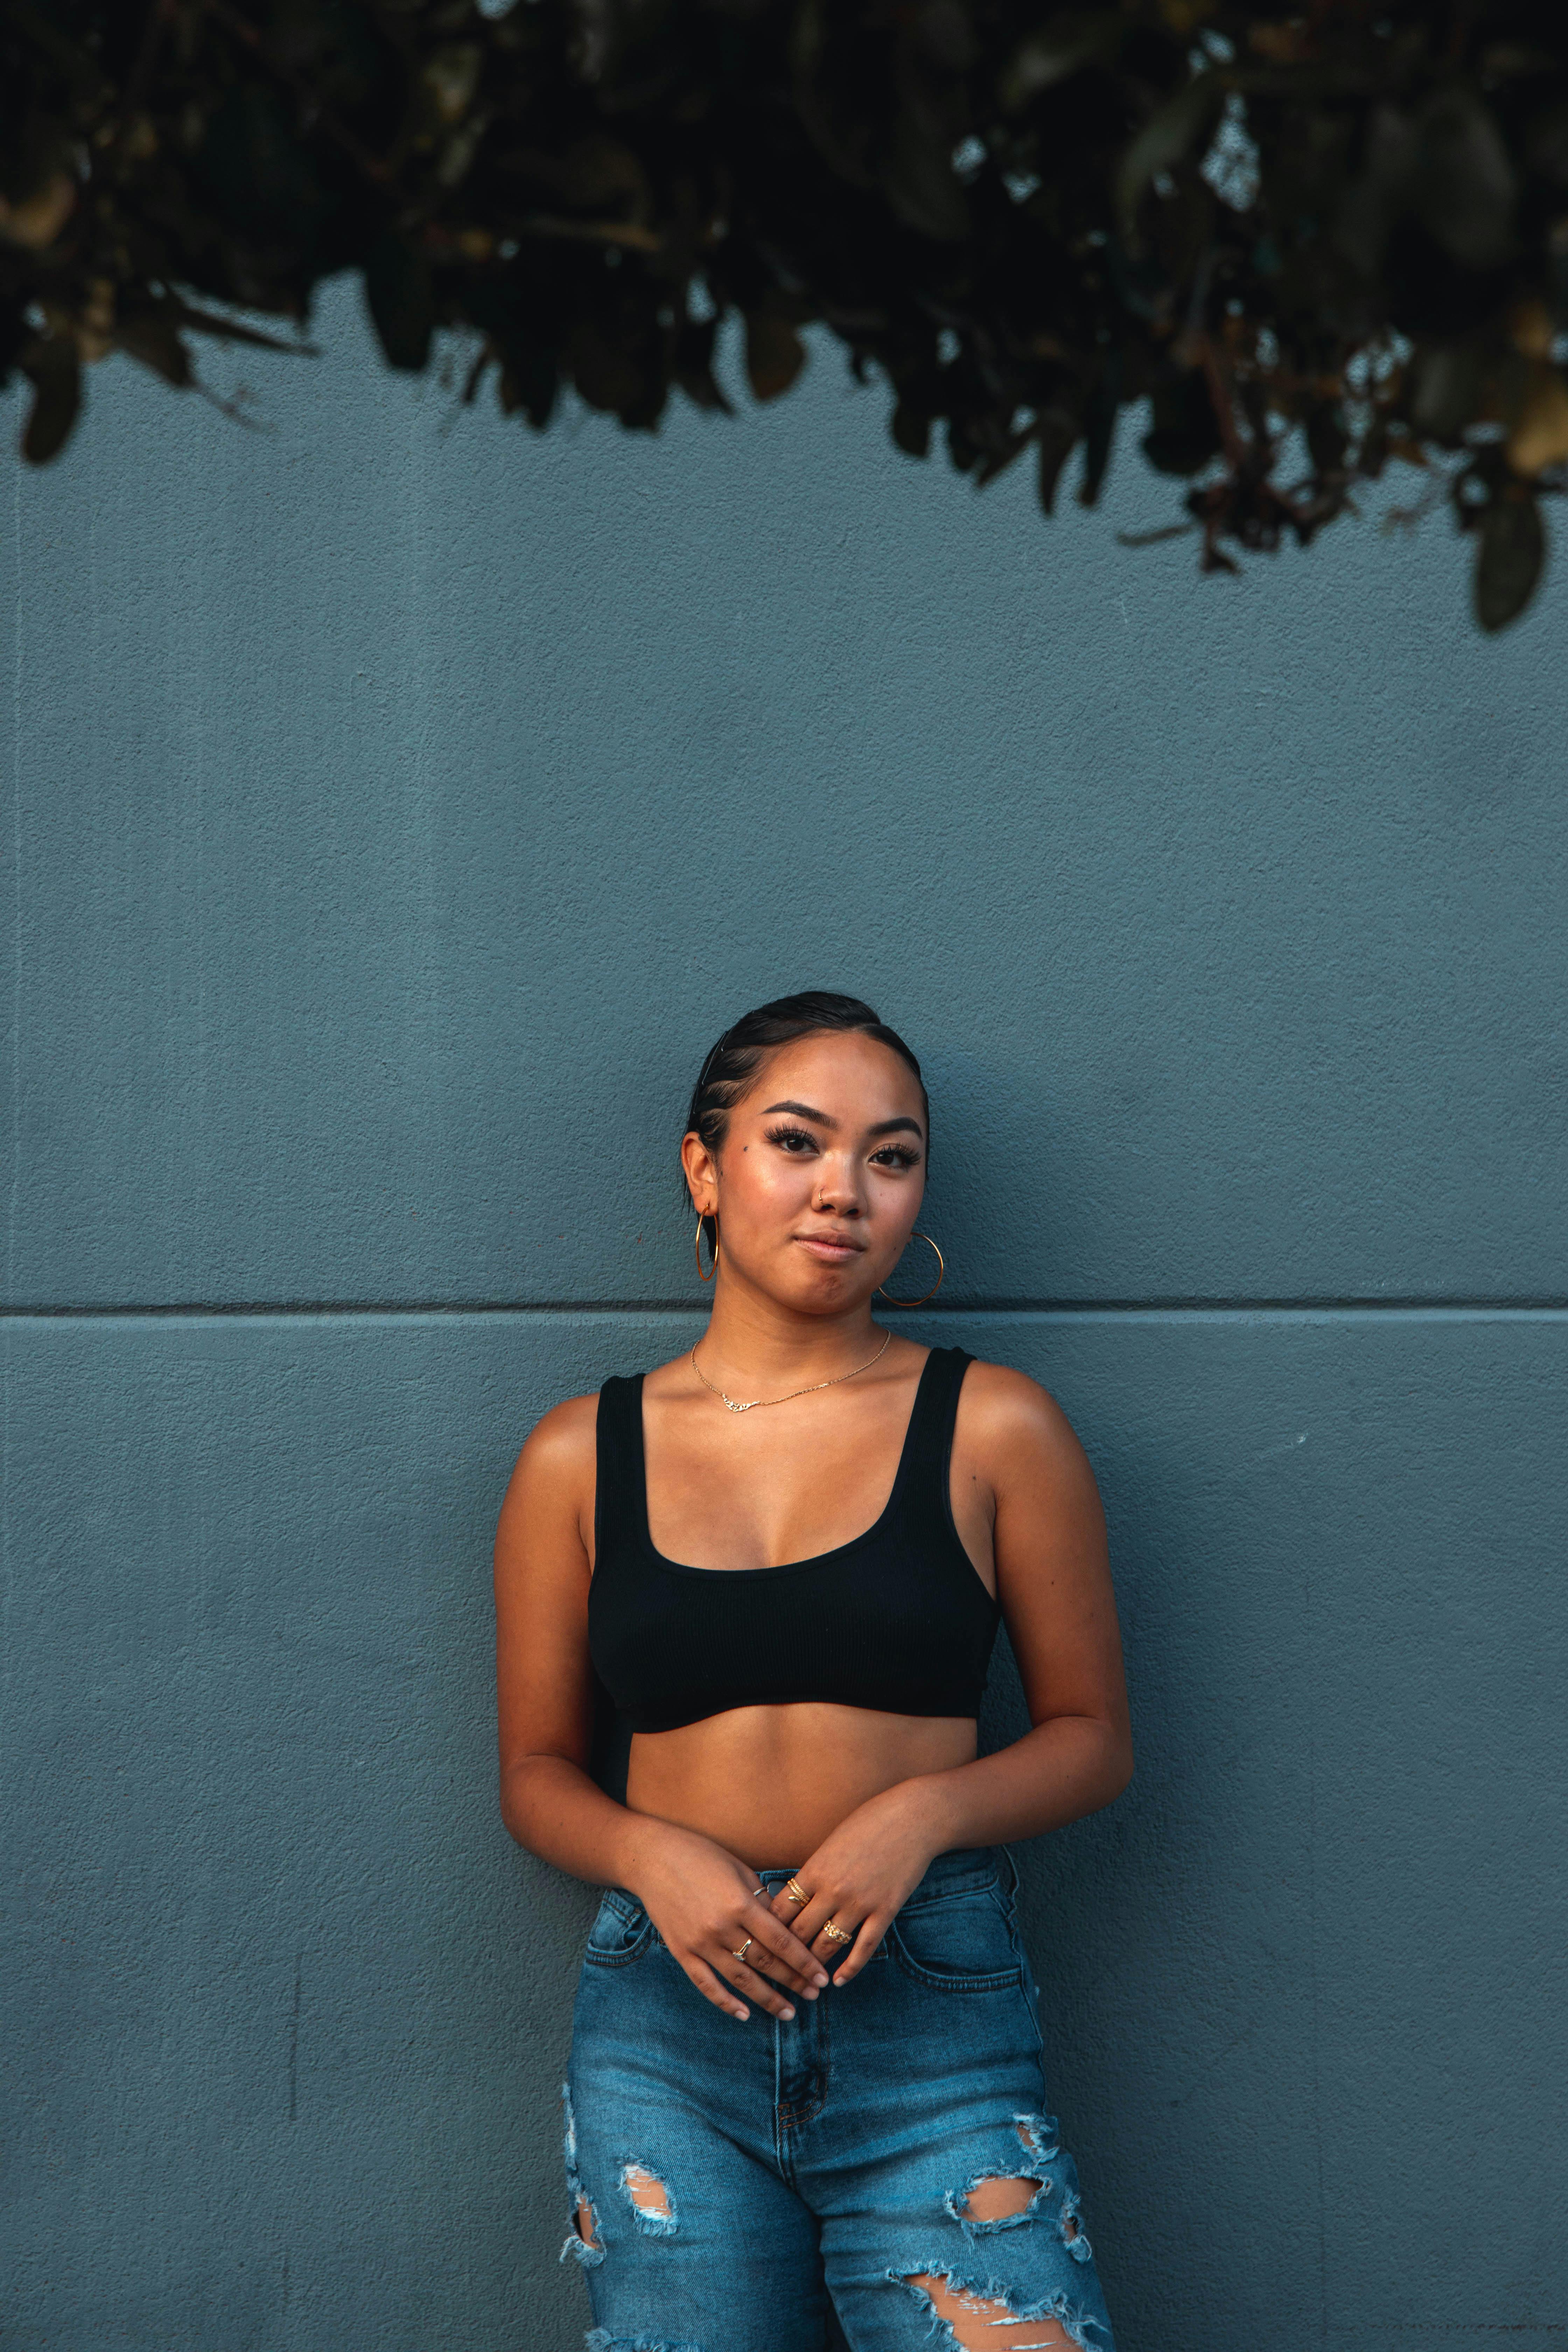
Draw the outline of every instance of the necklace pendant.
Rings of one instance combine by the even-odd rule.
[[[734,1413],[742,1413],[752,1409],[752,1402],[738,1402],[724,1395],[723,1400],[729,1411]]]

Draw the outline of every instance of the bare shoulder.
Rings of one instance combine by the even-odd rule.
[[[988,1364],[976,1356],[959,1391],[959,1412],[966,1423],[966,1434],[982,1444],[1047,1444],[1078,1448],[1071,1423],[1049,1390],[1007,1364]]]
[[[1064,1411],[1047,1391],[1026,1374],[1011,1367],[975,1359],[968,1367],[961,1392],[957,1434],[998,1484],[1009,1469],[1051,1467],[1065,1475],[1079,1475],[1088,1469],[1083,1450]]]
[[[542,1461],[577,1459],[586,1448],[591,1453],[595,1440],[599,1398],[596,1391],[564,1399],[543,1414],[527,1438],[523,1451]]]
[[[509,1500],[524,1490],[536,1496],[547,1492],[577,1493],[585,1480],[592,1483],[595,1469],[598,1395],[591,1393],[569,1398],[551,1408],[537,1423],[524,1443],[514,1467],[509,1488]]]

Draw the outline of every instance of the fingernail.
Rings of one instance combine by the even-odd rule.
[[[819,1988],[813,1984],[804,1988],[805,1997],[814,2001],[818,1996]]]
[[[782,2019],[785,2021],[793,2021],[796,2013],[794,2008],[786,2005],[779,2013]]]
[[[813,1980],[819,1989],[826,1988],[829,1980],[826,1973],[821,1973]]]
[[[746,2021],[749,2018],[750,2011],[742,2007],[734,2012],[736,2021]]]

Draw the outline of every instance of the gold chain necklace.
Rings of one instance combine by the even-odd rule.
[[[871,1368],[886,1350],[893,1335],[890,1330],[885,1337],[882,1345],[867,1362],[844,1374],[787,1393],[783,1397],[737,1402],[706,1378],[697,1362],[695,1345],[690,1354],[692,1367],[705,1387],[721,1399],[732,1413],[742,1413],[761,1406],[775,1405],[843,1382]]]

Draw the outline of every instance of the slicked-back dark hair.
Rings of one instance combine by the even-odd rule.
[[[726,1136],[731,1112],[750,1087],[767,1051],[817,1033],[860,1033],[870,1036],[898,1055],[917,1078],[926,1116],[928,1153],[930,1120],[929,1103],[918,1059],[903,1039],[864,1001],[831,992],[810,991],[782,997],[748,1012],[728,1028],[707,1055],[691,1096],[685,1131],[696,1133],[709,1150],[716,1155]],[[716,1235],[716,1220],[703,1219],[710,1245]]]

